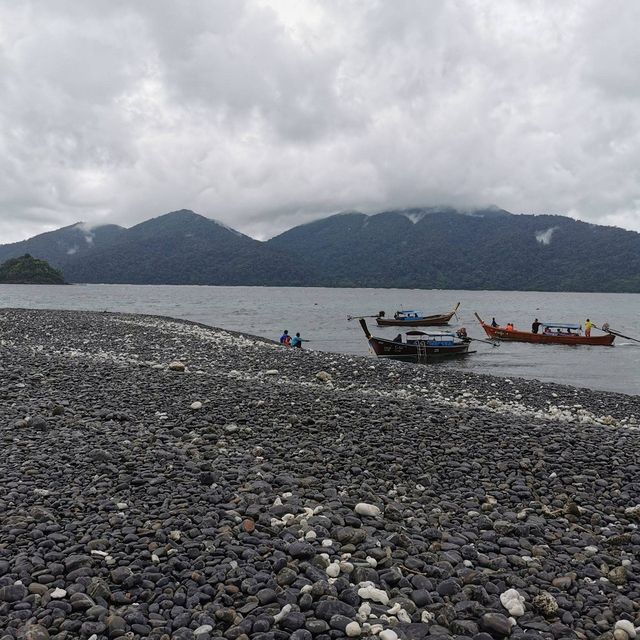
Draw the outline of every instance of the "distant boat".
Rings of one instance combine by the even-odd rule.
[[[611,346],[615,340],[615,336],[609,333],[602,335],[588,337],[582,334],[580,325],[561,323],[541,323],[541,333],[534,333],[529,331],[513,330],[508,331],[505,327],[499,326],[495,327],[484,322],[476,312],[476,317],[489,338],[498,340],[522,342],[541,344],[582,345],[592,345]]]
[[[425,326],[433,326],[446,325],[456,313],[460,305],[459,301],[450,313],[423,316],[420,311],[410,310],[402,310],[396,311],[393,318],[386,318],[382,311],[376,318],[376,321],[379,326],[406,326],[410,327]]]
[[[451,333],[437,332],[409,331],[404,337],[400,334],[393,340],[384,339],[372,336],[369,331],[365,320],[360,318],[360,323],[372,349],[378,357],[416,363],[423,363],[444,358],[468,355],[470,341],[458,337]]]

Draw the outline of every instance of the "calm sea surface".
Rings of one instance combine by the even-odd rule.
[[[309,341],[308,348],[354,354],[369,354],[368,346],[358,322],[347,322],[347,315],[375,314],[379,309],[391,314],[398,308],[415,308],[430,314],[448,311],[460,300],[459,320],[451,326],[465,326],[472,337],[485,337],[473,315],[475,310],[488,322],[494,315],[501,325],[512,320],[517,328],[529,329],[532,320],[584,323],[587,316],[598,325],[608,321],[611,327],[627,335],[640,338],[640,294],[606,294],[425,290],[296,288],[175,286],[103,285],[44,286],[0,285],[0,307],[11,307],[116,311],[165,315],[276,339],[286,327],[293,334],[298,331]],[[640,344],[617,337],[615,347],[575,347],[503,343],[497,348],[476,342],[477,352],[465,359],[435,365],[509,377],[515,376],[640,395]],[[398,328],[377,328],[372,318],[370,325],[373,334],[392,338],[398,333]]]

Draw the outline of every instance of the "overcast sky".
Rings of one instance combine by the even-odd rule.
[[[260,238],[336,211],[356,209],[369,212],[420,205],[496,205],[518,213],[560,213],[593,222],[640,230],[640,4],[635,0],[568,1],[304,0],[0,0],[0,242],[9,242],[80,220],[91,223],[114,222],[128,226],[171,210],[189,208]]]

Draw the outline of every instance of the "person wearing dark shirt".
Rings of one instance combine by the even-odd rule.
[[[532,333],[537,334],[541,325],[541,324],[536,317],[534,321],[532,324],[531,329]]]
[[[494,327],[494,328],[499,326],[495,319],[495,317],[492,318],[491,326]]]

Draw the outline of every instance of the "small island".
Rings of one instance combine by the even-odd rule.
[[[50,284],[59,285],[66,284],[62,273],[52,267],[44,260],[39,259],[32,257],[29,253],[22,256],[8,260],[0,266],[0,284]]]

